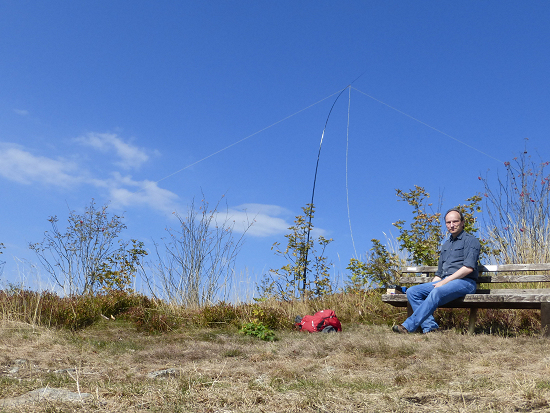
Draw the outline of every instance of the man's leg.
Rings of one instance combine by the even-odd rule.
[[[414,313],[417,309],[425,300],[434,288],[433,285],[437,282],[428,282],[430,283],[419,284],[412,287],[408,288],[406,292],[408,301],[410,303]],[[435,330],[439,327],[434,318],[433,315],[429,315],[421,324],[422,330],[424,332]],[[414,328],[414,330],[410,330],[405,324],[403,324],[409,332],[414,332],[418,327]]]
[[[407,297],[413,308],[414,312],[402,325],[410,332],[414,332],[421,324],[424,333],[428,332],[438,327],[433,318],[433,313],[438,307],[467,294],[475,292],[476,284],[474,280],[470,279],[456,279],[438,288],[434,288],[432,283],[421,284],[427,287],[421,291],[424,295],[426,290],[432,288],[425,299],[418,303],[419,292],[413,291],[410,298],[408,293]],[[416,303],[413,305],[413,300]]]

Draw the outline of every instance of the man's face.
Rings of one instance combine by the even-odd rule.
[[[449,233],[454,237],[460,234],[460,233],[464,228],[464,222],[460,218],[460,214],[455,211],[451,211],[446,215],[445,220],[446,226]]]

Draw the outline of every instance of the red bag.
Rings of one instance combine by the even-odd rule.
[[[325,332],[338,331],[338,332],[342,331],[341,324],[333,310],[328,309],[317,312],[313,316],[309,315],[304,316],[299,323],[296,323],[297,329],[298,327],[301,331],[314,332],[321,332],[325,329]]]

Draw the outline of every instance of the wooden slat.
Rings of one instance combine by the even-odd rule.
[[[453,301],[441,307],[450,308],[469,308],[473,307],[484,308],[493,308],[540,309],[543,302],[550,302],[550,296],[546,294],[526,294],[517,294],[512,295],[508,294],[469,294],[462,298]],[[407,307],[407,302],[406,295],[401,294],[390,295],[386,294],[382,296],[382,301],[397,307]]]
[[[479,266],[478,270],[484,272],[507,272],[536,271],[550,271],[550,263],[538,263],[536,264],[506,264]]]
[[[482,276],[478,277],[478,283],[529,283],[546,282],[550,282],[550,275],[494,275],[490,276]],[[405,284],[419,284],[428,282],[432,282],[433,276],[425,277],[424,275],[419,277],[400,277],[400,283]]]
[[[550,282],[550,275],[495,275],[493,276],[482,276],[478,277],[478,283],[523,283]]]
[[[401,277],[400,279],[400,283],[403,284],[419,284],[428,282],[432,282],[433,276],[431,277]]]
[[[527,293],[505,294],[468,294],[461,300],[466,303],[489,302],[495,303],[496,302],[505,302],[509,303],[514,302],[530,302],[535,303],[546,302],[550,301],[550,295],[546,294],[533,294],[529,292]]]
[[[381,298],[383,303],[384,302],[398,307],[406,307],[408,302],[405,294],[383,294]]]
[[[483,272],[513,272],[536,271],[550,271],[550,263],[538,263],[536,264],[509,264],[487,265],[482,265],[478,266],[478,271]],[[401,270],[402,273],[435,273],[437,270],[437,266],[418,266],[416,267],[406,267]]]
[[[503,288],[501,289],[477,289],[475,294],[491,294],[495,295],[512,294],[537,294],[546,295],[550,296],[550,289],[513,289]]]
[[[406,267],[402,269],[401,270],[402,273],[434,273],[436,272],[438,267],[436,266],[420,266],[418,267]]]

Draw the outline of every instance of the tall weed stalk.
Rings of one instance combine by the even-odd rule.
[[[505,162],[506,173],[504,177],[498,176],[496,185],[490,183],[488,179],[479,177],[483,182],[485,189],[485,205],[486,237],[490,247],[498,253],[498,261],[502,263],[541,263],[550,262],[550,174],[546,171],[550,162],[534,161],[526,150],[510,162]]]

